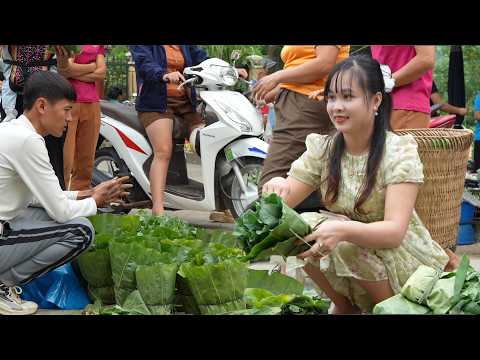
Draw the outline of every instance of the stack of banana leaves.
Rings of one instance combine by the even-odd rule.
[[[87,309],[87,313],[169,314],[179,312],[212,314],[245,308],[243,293],[246,286],[248,263],[240,260],[246,255],[237,245],[237,239],[230,234],[195,228],[178,219],[167,217],[154,217],[141,213],[137,216],[123,216],[103,214],[90,217],[96,231],[96,242],[88,251],[79,257],[78,262],[81,273],[88,284],[89,293],[95,304]],[[211,283],[218,285],[216,289]]]

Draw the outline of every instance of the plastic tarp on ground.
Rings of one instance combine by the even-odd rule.
[[[84,289],[81,285],[75,273],[71,264],[67,263],[43,275],[23,286],[22,299],[32,301],[38,304],[39,308],[46,309],[79,310],[84,309],[90,302],[90,301]]]

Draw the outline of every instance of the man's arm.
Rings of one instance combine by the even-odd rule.
[[[42,139],[35,137],[30,137],[23,143],[22,150],[23,150],[18,162],[14,164],[15,169],[40,205],[44,208],[51,218],[58,222],[63,223],[80,216],[90,216],[96,214],[97,208],[95,199],[89,198],[82,200],[71,200],[61,188],[52,166],[49,161],[48,152]]]
[[[443,99],[439,93],[436,92],[431,94],[431,99],[434,104],[441,104],[440,110],[446,112],[450,114],[454,114],[462,116],[465,116],[467,112],[467,108],[462,108],[451,105],[443,100]]]
[[[435,64],[435,46],[423,46],[415,45],[416,56],[401,68],[391,75],[395,80],[395,87],[402,86],[413,82],[419,79],[426,72],[433,69]]]

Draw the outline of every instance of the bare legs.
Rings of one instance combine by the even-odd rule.
[[[319,268],[309,263],[304,266],[304,270],[309,276],[317,285],[318,287],[322,289],[335,305],[334,314],[350,314],[359,313],[359,309],[355,306],[344,296],[335,291]]]
[[[335,305],[334,314],[353,314],[358,313],[361,311],[344,296],[335,291],[319,268],[309,263],[307,263],[304,268],[305,271],[316,284],[322,289]],[[368,294],[375,304],[380,302],[394,295],[388,280],[380,281],[366,281],[354,279]]]
[[[172,141],[173,121],[168,118],[163,118],[150,124],[146,129],[147,134],[153,147],[154,155],[149,174],[150,180],[150,187],[152,195],[152,200],[153,204],[152,211],[153,215],[161,215],[164,211],[164,193],[166,182],[168,167],[172,152]]]

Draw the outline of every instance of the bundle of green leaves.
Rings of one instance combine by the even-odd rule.
[[[311,227],[303,220],[301,216],[292,209],[288,207],[278,195],[272,193],[261,198],[236,221],[236,226],[233,234],[238,237],[240,243],[247,255],[246,260],[260,259],[268,255],[275,255],[292,256],[304,251],[309,247],[306,245],[295,245],[299,237],[303,237],[311,232]]]

